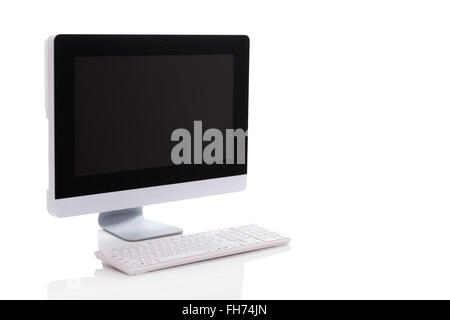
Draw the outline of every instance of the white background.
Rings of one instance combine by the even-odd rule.
[[[450,4],[446,1],[248,1],[41,1],[0,1],[0,141],[1,151],[0,298],[128,297],[147,298],[169,297],[297,298],[450,298],[450,124]],[[44,41],[49,35],[58,33],[225,34],[247,34],[251,37],[249,152],[248,188],[245,192],[163,204],[146,207],[146,216],[183,227],[186,233],[251,223],[257,223],[292,237],[290,249],[237,258],[228,258],[131,278],[106,268],[92,255],[98,247],[96,214],[58,220],[46,213],[47,165],[47,123],[44,110]]]

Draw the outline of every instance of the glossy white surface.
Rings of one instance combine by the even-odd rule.
[[[80,279],[82,286],[76,294],[103,297],[108,286],[115,287],[111,297],[200,297],[205,291],[197,292],[192,283],[199,282],[201,289],[207,280],[202,278],[204,263],[148,275],[148,284],[143,286],[118,273],[102,272],[102,266],[92,253],[97,249],[97,215],[57,219],[46,213],[46,189],[47,189],[47,123],[44,110],[44,41],[50,33],[247,33],[251,39],[249,171],[246,191],[145,207],[148,218],[182,227],[186,233],[256,223],[292,237],[290,250],[247,261],[241,266],[228,258],[215,262],[218,271],[204,275],[234,277],[233,281],[225,281],[234,287],[218,292],[220,285],[211,288],[211,296],[230,298],[450,298],[450,3],[445,1],[0,1],[0,247],[3,255],[0,264],[0,298],[62,298],[72,295],[57,283],[69,279]],[[163,286],[166,278],[174,279],[173,287],[153,291],[153,287]],[[78,280],[69,280],[76,289]]]
[[[46,296],[50,299],[184,299],[188,297],[195,299],[241,299],[243,292],[243,283],[245,275],[246,264],[268,257],[275,256],[289,250],[289,246],[282,246],[213,260],[161,270],[134,276],[129,276],[114,269],[106,264],[94,272],[92,276],[88,277],[59,280],[48,284]],[[121,242],[104,231],[98,231],[99,247],[107,247]]]

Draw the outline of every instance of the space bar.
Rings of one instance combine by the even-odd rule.
[[[197,250],[188,253],[173,255],[164,257],[160,257],[156,258],[159,262],[166,262],[174,260],[178,260],[180,259],[187,258],[199,255],[208,253],[208,251],[206,250]]]

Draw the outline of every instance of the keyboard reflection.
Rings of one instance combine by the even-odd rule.
[[[273,255],[289,250],[289,246],[282,246],[251,252],[165,269],[134,276],[129,276],[106,265],[101,269],[95,271],[93,277],[55,281],[48,284],[47,291],[47,299],[241,299],[244,276],[245,262],[251,261]],[[99,248],[103,249],[120,244],[123,241],[103,231],[98,231]]]

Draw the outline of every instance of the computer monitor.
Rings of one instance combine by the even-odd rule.
[[[46,104],[49,127],[49,174],[48,211],[58,217],[64,217],[99,212],[99,222],[103,229],[123,239],[133,241],[180,233],[181,229],[145,219],[142,214],[142,206],[157,203],[242,190],[246,187],[247,160],[248,88],[249,40],[246,35],[57,35],[46,40],[46,98]]]

